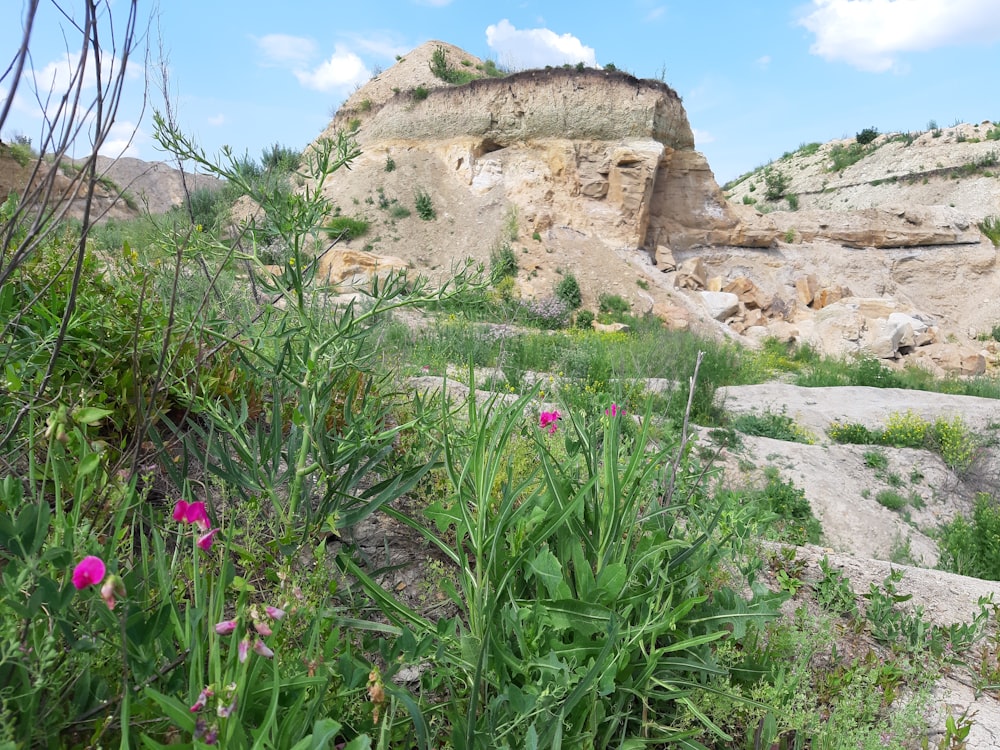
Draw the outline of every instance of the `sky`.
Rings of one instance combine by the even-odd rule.
[[[319,135],[349,93],[429,39],[447,42],[511,70],[579,62],[598,67],[610,63],[639,77],[662,78],[681,95],[699,152],[704,153],[720,184],[810,142],[849,137],[870,126],[887,133],[1000,118],[995,76],[1000,69],[1000,0],[661,0],[484,2],[480,0],[289,0],[268,3],[248,0],[141,0],[142,46],[131,59],[117,125],[103,153],[166,160],[153,138],[152,113],[165,107],[157,70],[165,67],[171,99],[180,128],[213,157],[225,146],[255,158],[274,143],[301,149]],[[36,141],[44,123],[40,104],[50,87],[66,79],[67,62],[76,61],[80,44],[71,22],[80,0],[43,0],[31,39],[31,64],[19,82],[0,135],[7,142],[18,134]],[[22,23],[13,23],[15,9],[23,20],[29,0],[1,0],[5,21],[0,27],[0,114],[15,87],[9,64],[21,43]],[[124,0],[101,0],[105,22],[121,18],[128,5]],[[108,52],[104,70],[120,66],[120,60]]]

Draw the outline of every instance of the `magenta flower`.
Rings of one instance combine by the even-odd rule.
[[[254,652],[259,655],[266,658],[271,658],[274,656],[274,652],[269,648],[266,645],[259,637],[254,644],[253,647]]]
[[[99,583],[104,577],[106,569],[104,562],[98,557],[94,556],[86,556],[75,567],[72,574],[72,582],[76,589],[81,590],[89,586]]]
[[[221,635],[228,635],[234,632],[238,624],[236,620],[225,620],[214,625],[215,632]]]
[[[280,620],[284,618],[286,613],[283,609],[278,608],[270,606],[266,606],[265,610],[268,616],[269,617],[274,620]]]
[[[190,708],[190,712],[196,712],[204,708],[207,703],[208,699],[214,695],[214,691],[211,685],[209,685],[202,690],[195,702]]]
[[[616,403],[612,403],[609,409],[605,410],[605,415],[615,418],[620,414],[624,414],[624,410],[618,408]]]
[[[208,531],[211,527],[211,523],[207,513],[205,503],[201,501],[189,503],[183,500],[178,500],[174,508],[173,517],[175,521],[191,524],[196,524],[204,531]]]
[[[544,411],[540,413],[539,420],[539,425],[541,429],[547,429],[550,435],[556,432],[560,415],[559,411],[555,410],[550,412]]]
[[[219,529],[216,528],[209,531],[199,537],[196,543],[199,548],[206,552],[210,550],[213,542],[214,536],[218,533]]]

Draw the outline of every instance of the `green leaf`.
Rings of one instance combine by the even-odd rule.
[[[94,452],[86,455],[79,461],[77,472],[77,478],[80,479],[92,474],[97,469],[100,464],[101,454]]]
[[[143,693],[157,703],[165,715],[182,731],[192,733],[194,732],[196,718],[187,707],[177,699],[163,694],[148,686]]]
[[[114,412],[112,410],[95,407],[84,407],[73,413],[73,418],[76,423],[84,425],[93,425],[110,415]]]
[[[564,580],[562,566],[547,546],[543,546],[536,556],[528,562],[528,566],[536,578],[541,582],[549,596],[555,598],[567,597],[569,592]]]

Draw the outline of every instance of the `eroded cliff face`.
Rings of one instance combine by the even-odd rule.
[[[357,139],[364,152],[392,154],[421,152],[442,167],[426,187],[431,196],[442,185],[457,179],[468,189],[467,202],[504,203],[526,221],[528,235],[558,226],[569,228],[617,248],[654,250],[658,242],[684,248],[707,239],[710,232],[729,229],[737,224],[704,158],[695,149],[693,135],[678,94],[660,81],[638,79],[619,71],[550,69],[477,80],[463,86],[431,89],[425,99],[416,99],[411,90],[401,90],[380,104],[364,98],[363,88],[334,119],[324,136],[357,126]]]

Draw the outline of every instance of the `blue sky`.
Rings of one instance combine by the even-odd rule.
[[[392,66],[396,56],[434,38],[514,69],[566,62],[616,66],[643,78],[661,76],[682,95],[697,143],[721,183],[807,142],[850,136],[871,125],[882,131],[926,129],[931,120],[944,127],[958,121],[1000,120],[995,77],[1000,68],[1000,0],[716,0],[712,2],[649,0],[490,3],[479,0],[288,0],[276,3],[222,0],[166,0],[159,5],[146,40],[154,63],[160,55],[159,38],[168,62],[170,86],[181,127],[213,155],[224,145],[256,157],[273,142],[301,149],[321,132],[341,101],[376,71]],[[1,135],[7,141],[15,132],[36,139],[42,123],[31,80],[40,88],[57,79],[67,55],[68,22],[54,13],[51,0],[44,0],[32,43],[32,71],[21,81]],[[151,110],[163,107],[153,81],[144,114],[140,111],[144,85],[141,55],[131,74],[118,128],[104,152],[155,160],[164,158],[151,138]],[[15,5],[23,16],[27,0],[2,0],[8,10],[0,34],[0,109],[13,88],[7,65],[20,43],[21,24],[9,23]],[[106,13],[121,14],[124,0],[107,0]],[[64,0],[69,9],[81,3]]]

